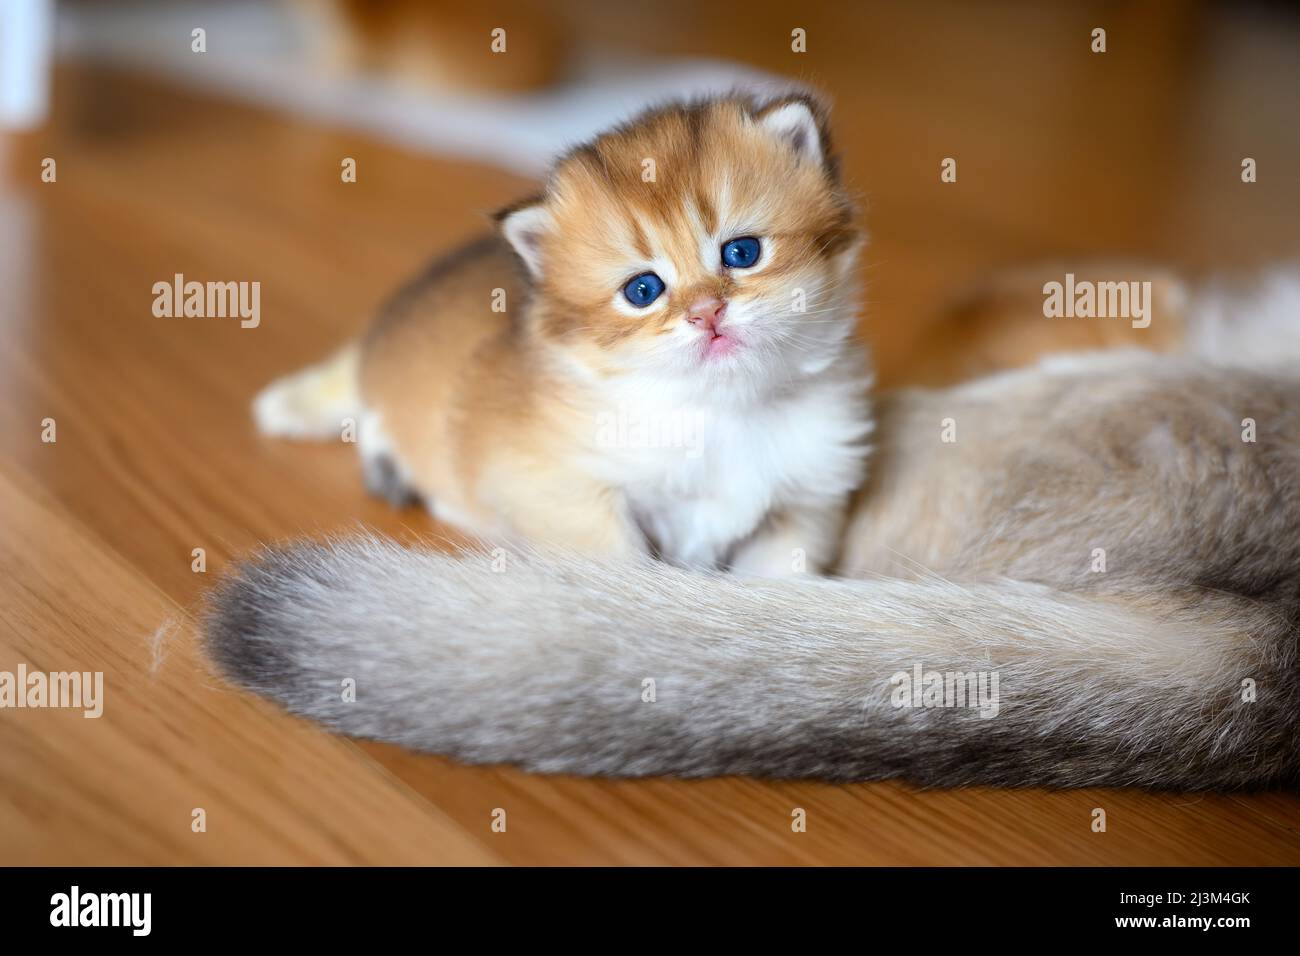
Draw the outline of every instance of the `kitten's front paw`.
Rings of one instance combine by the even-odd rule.
[[[805,574],[821,574],[822,565],[808,556],[803,548],[796,547],[784,540],[778,542],[768,541],[746,543],[739,548],[729,564],[728,571],[741,576],[772,578],[787,578]]]

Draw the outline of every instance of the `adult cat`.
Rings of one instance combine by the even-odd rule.
[[[855,343],[858,234],[820,110],[809,97],[793,95],[764,101],[734,96],[654,109],[566,154],[556,164],[542,195],[513,205],[499,215],[501,237],[474,244],[437,264],[400,294],[363,339],[330,361],[274,384],[255,401],[256,420],[266,433],[338,439],[345,418],[358,422],[358,446],[372,488],[393,498],[421,497],[436,517],[482,538],[563,546],[591,555],[653,554],[672,563],[765,574],[791,573],[795,547],[805,568],[822,571],[832,564],[848,498],[863,478],[869,427],[866,360]]]

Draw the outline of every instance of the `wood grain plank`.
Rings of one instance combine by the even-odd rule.
[[[4,785],[0,809],[0,862],[8,864],[359,863],[363,862],[480,864],[497,862],[495,853],[363,756],[353,745],[276,713],[256,700],[230,694],[206,671],[185,613],[113,553],[52,507],[43,494],[6,472],[0,475],[0,515],[7,533],[0,540],[0,666],[12,673],[24,662],[29,670],[103,672],[103,716],[65,709],[0,709],[0,747]],[[192,831],[193,809],[206,812],[206,832]]]

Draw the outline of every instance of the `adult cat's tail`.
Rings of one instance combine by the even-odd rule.
[[[1269,610],[1220,595],[1182,604],[1165,595],[1094,598],[1012,581],[961,586],[942,581],[752,580],[680,570],[658,563],[615,564],[555,555],[440,555],[362,538],[329,546],[302,544],[268,552],[226,581],[215,593],[204,622],[207,648],[229,678],[337,730],[481,762],[511,762],[536,771],[610,775],[753,775],[861,779],[901,776],[929,785],[1133,785],[1217,789],[1296,780],[1300,766],[1300,699],[1295,634]]]

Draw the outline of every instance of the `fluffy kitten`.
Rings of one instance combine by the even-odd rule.
[[[652,551],[672,563],[773,575],[826,567],[834,556],[847,496],[861,481],[869,423],[864,359],[850,340],[854,325],[854,269],[859,240],[817,105],[802,95],[761,102],[737,96],[654,110],[568,153],[557,163],[543,194],[499,214],[501,239],[483,241],[436,265],[398,297],[359,347],[269,388],[254,405],[261,428],[274,434],[337,436],[343,417],[360,419],[360,447],[372,488],[400,500],[416,492],[436,516],[484,538],[563,546],[588,554],[627,557]]]

